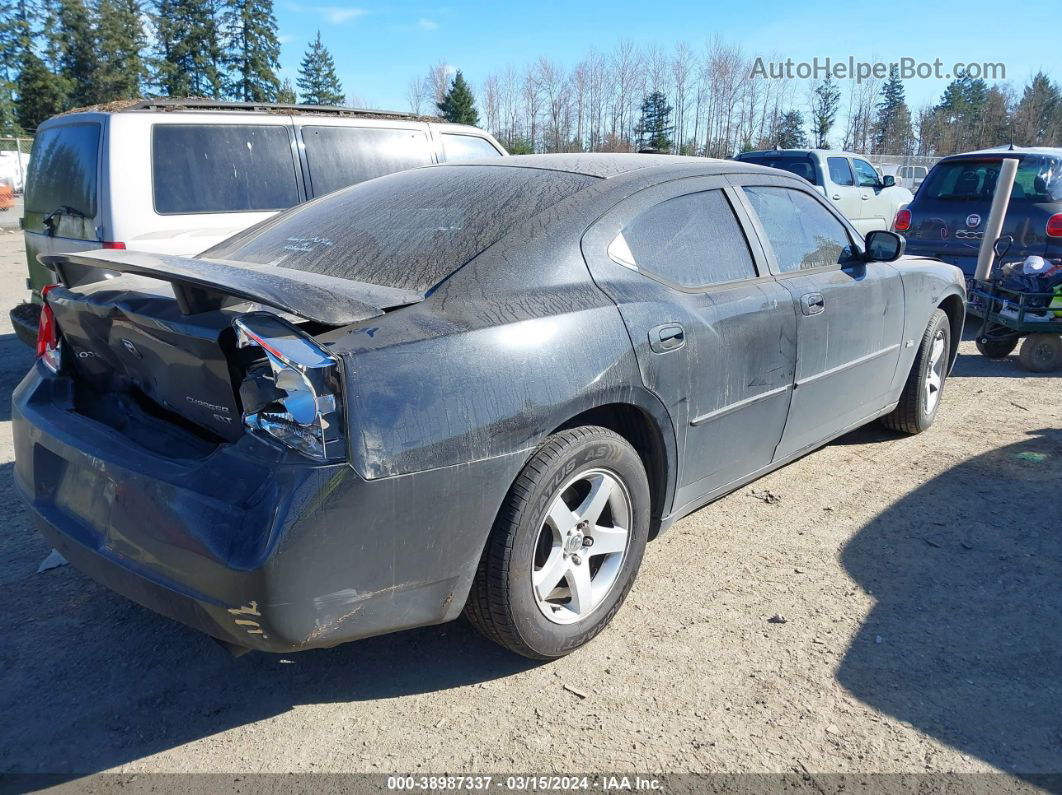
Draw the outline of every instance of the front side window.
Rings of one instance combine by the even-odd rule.
[[[445,160],[450,162],[490,157],[500,157],[501,153],[485,139],[478,136],[444,133],[442,138]]]
[[[759,218],[773,250],[781,272],[792,272],[836,265],[851,259],[853,249],[845,227],[814,198],[798,190],[776,187],[746,186],[744,191]]]
[[[289,208],[301,200],[288,128],[280,125],[184,125],[157,124],[152,131],[152,179],[155,209],[158,214],[188,214],[272,211]]]
[[[40,133],[35,139],[30,159],[25,192],[26,212],[48,214],[61,207],[66,207],[87,218],[93,218],[96,214],[97,174],[100,125],[96,123],[80,123],[54,127]]]
[[[317,126],[303,126],[302,134],[314,197],[374,178],[432,163],[427,135],[421,130],[361,127]]]
[[[831,179],[836,185],[843,186],[853,186],[855,182],[848,159],[843,157],[828,157],[828,166]]]
[[[879,183],[879,177],[877,172],[871,164],[863,160],[857,159],[853,160],[858,179],[858,183],[860,187],[876,187]]]
[[[728,200],[722,190],[710,190],[669,199],[648,209],[626,226],[609,250],[612,258],[670,284],[692,288],[756,277],[756,273],[749,247]]]

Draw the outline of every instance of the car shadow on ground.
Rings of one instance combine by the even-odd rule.
[[[997,768],[1017,774],[1062,773],[1062,632],[1058,629],[1062,608],[1062,430],[1045,428],[1022,442],[999,448],[953,467],[903,498],[862,528],[843,548],[842,563],[855,581],[877,601],[846,653],[837,673],[839,682],[863,702]]]
[[[534,663],[507,652],[480,636],[464,621],[400,633],[336,647],[283,656],[252,652],[236,659],[208,637],[155,614],[103,588],[69,566],[35,573],[49,546],[28,527],[18,527],[23,543],[0,545],[6,605],[0,616],[0,715],[0,773],[90,773],[137,760],[218,733],[280,715],[301,705],[378,700],[469,686],[528,670]],[[11,464],[0,469],[0,479],[11,480]],[[22,575],[12,583],[14,570]]]

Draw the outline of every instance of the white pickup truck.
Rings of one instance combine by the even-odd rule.
[[[779,150],[744,152],[735,159],[785,170],[807,179],[843,213],[863,236],[875,229],[892,230],[897,211],[913,200],[913,194],[908,189],[898,186],[893,175],[880,176],[872,164],[859,155],[841,151],[810,149],[785,149]]]

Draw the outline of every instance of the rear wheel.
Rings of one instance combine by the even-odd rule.
[[[650,506],[648,481],[640,459],[629,443],[611,430],[591,426],[565,430],[550,437],[532,458],[514,484],[492,530],[465,609],[469,620],[487,637],[517,653],[535,659],[551,659],[565,655],[588,642],[606,626],[621,606],[638,572],[648,534]]]
[[[932,316],[924,334],[899,402],[895,409],[881,420],[884,425],[893,430],[912,434],[916,434],[928,429],[934,420],[939,407],[950,360],[950,322],[946,313],[938,308]]]
[[[1035,372],[1050,372],[1062,367],[1062,335],[1042,333],[1029,334],[1023,341],[1019,353],[1019,360],[1025,369]]]

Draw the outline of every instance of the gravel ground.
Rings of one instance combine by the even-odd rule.
[[[13,487],[9,395],[32,359],[10,332],[5,308],[0,324],[0,541],[0,772],[579,772],[613,770],[657,772],[1062,772],[1062,501],[1062,379],[1025,373],[1015,359],[988,363],[965,341],[936,426],[918,437],[900,437],[875,426],[866,427],[690,516],[650,546],[638,581],[614,624],[588,647],[552,664],[533,664],[490,645],[462,621],[289,657],[250,654],[235,660],[209,639],[112,594],[68,566],[36,574],[50,547],[34,533]],[[0,292],[8,306],[25,296],[21,235],[0,233]]]

